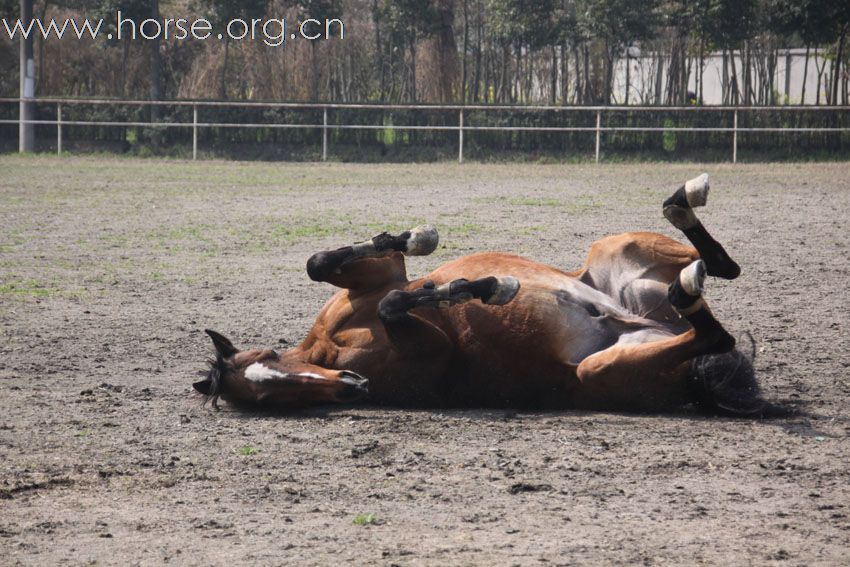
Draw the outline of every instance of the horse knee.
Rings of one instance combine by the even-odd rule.
[[[404,291],[398,290],[392,290],[379,302],[378,309],[378,315],[382,322],[386,323],[403,317],[412,306],[410,295]]]
[[[576,371],[577,377],[581,383],[586,385],[607,374],[612,365],[612,361],[607,356],[591,355],[583,360],[579,365]]]

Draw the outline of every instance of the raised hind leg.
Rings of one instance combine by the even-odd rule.
[[[736,279],[740,274],[740,268],[737,263],[732,260],[723,247],[708,232],[697,217],[693,209],[706,205],[709,188],[709,181],[707,173],[687,182],[663,203],[663,214],[674,226],[682,231],[695,247],[704,261],[709,275],[729,279]]]
[[[406,281],[406,273],[403,256],[419,256],[429,254],[435,250],[439,240],[436,229],[428,225],[423,225],[395,236],[386,233],[382,233],[366,241],[334,250],[316,253],[307,261],[307,271],[310,278],[315,281],[327,282],[346,289],[373,289],[394,281]]]
[[[646,331],[622,335],[616,344],[584,359],[576,369],[580,385],[575,394],[575,404],[584,408],[656,411],[671,409],[691,400],[689,380],[690,361],[697,356],[727,352],[734,348],[734,340],[713,316],[702,296],[703,283],[706,275],[705,264],[700,259],[685,267],[669,287],[668,296],[669,302],[693,327],[684,333],[671,337],[656,335],[647,340]]]

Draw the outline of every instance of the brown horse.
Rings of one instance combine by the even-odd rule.
[[[290,406],[352,401],[367,397],[373,403],[406,406],[469,406],[664,411],[692,404],[709,411],[760,416],[778,409],[761,398],[749,357],[735,349],[735,341],[712,314],[702,296],[706,274],[732,280],[741,273],[738,266],[698,221],[693,208],[705,205],[709,186],[706,174],[681,186],[663,205],[663,215],[691,241],[692,247],[655,233],[628,233],[605,238],[593,244],[584,268],[572,274],[513,255],[498,253],[473,254],[443,265],[423,279],[408,281],[404,257],[429,254],[437,247],[437,231],[426,225],[395,236],[383,233],[365,242],[313,255],[306,264],[309,278],[343,288],[325,304],[304,342],[281,355],[270,349],[239,351],[222,335],[208,330],[217,352],[207,377],[193,386],[215,402],[218,396],[233,403]]]

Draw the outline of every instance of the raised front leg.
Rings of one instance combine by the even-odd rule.
[[[366,241],[334,250],[320,252],[312,256],[307,263],[307,271],[310,278],[315,281],[327,282],[346,289],[373,289],[394,281],[406,281],[406,272],[403,255],[412,256],[428,255],[436,249],[439,239],[436,229],[428,225],[423,225],[396,236],[386,233],[382,233]]]
[[[419,308],[443,309],[477,299],[488,305],[504,305],[514,298],[520,287],[519,281],[512,277],[495,277],[491,276],[471,281],[464,279],[457,279],[439,286],[427,280],[422,287],[411,291],[393,290],[382,299],[378,307],[378,314],[395,348],[403,353],[427,353],[451,348],[451,341],[439,327],[419,316],[409,313],[412,309]]]
[[[709,179],[707,173],[687,182],[663,203],[663,214],[676,228],[680,229],[696,248],[706,265],[708,275],[729,279],[736,279],[740,274],[741,270],[737,263],[732,260],[723,247],[708,232],[697,217],[693,209],[706,205],[709,188]]]

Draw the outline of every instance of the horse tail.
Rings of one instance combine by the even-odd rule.
[[[703,412],[715,414],[746,417],[785,417],[797,414],[796,409],[772,403],[763,398],[753,367],[756,351],[755,343],[750,333],[746,333],[738,342],[739,347],[727,353],[698,356],[691,361],[690,382],[697,407]]]

